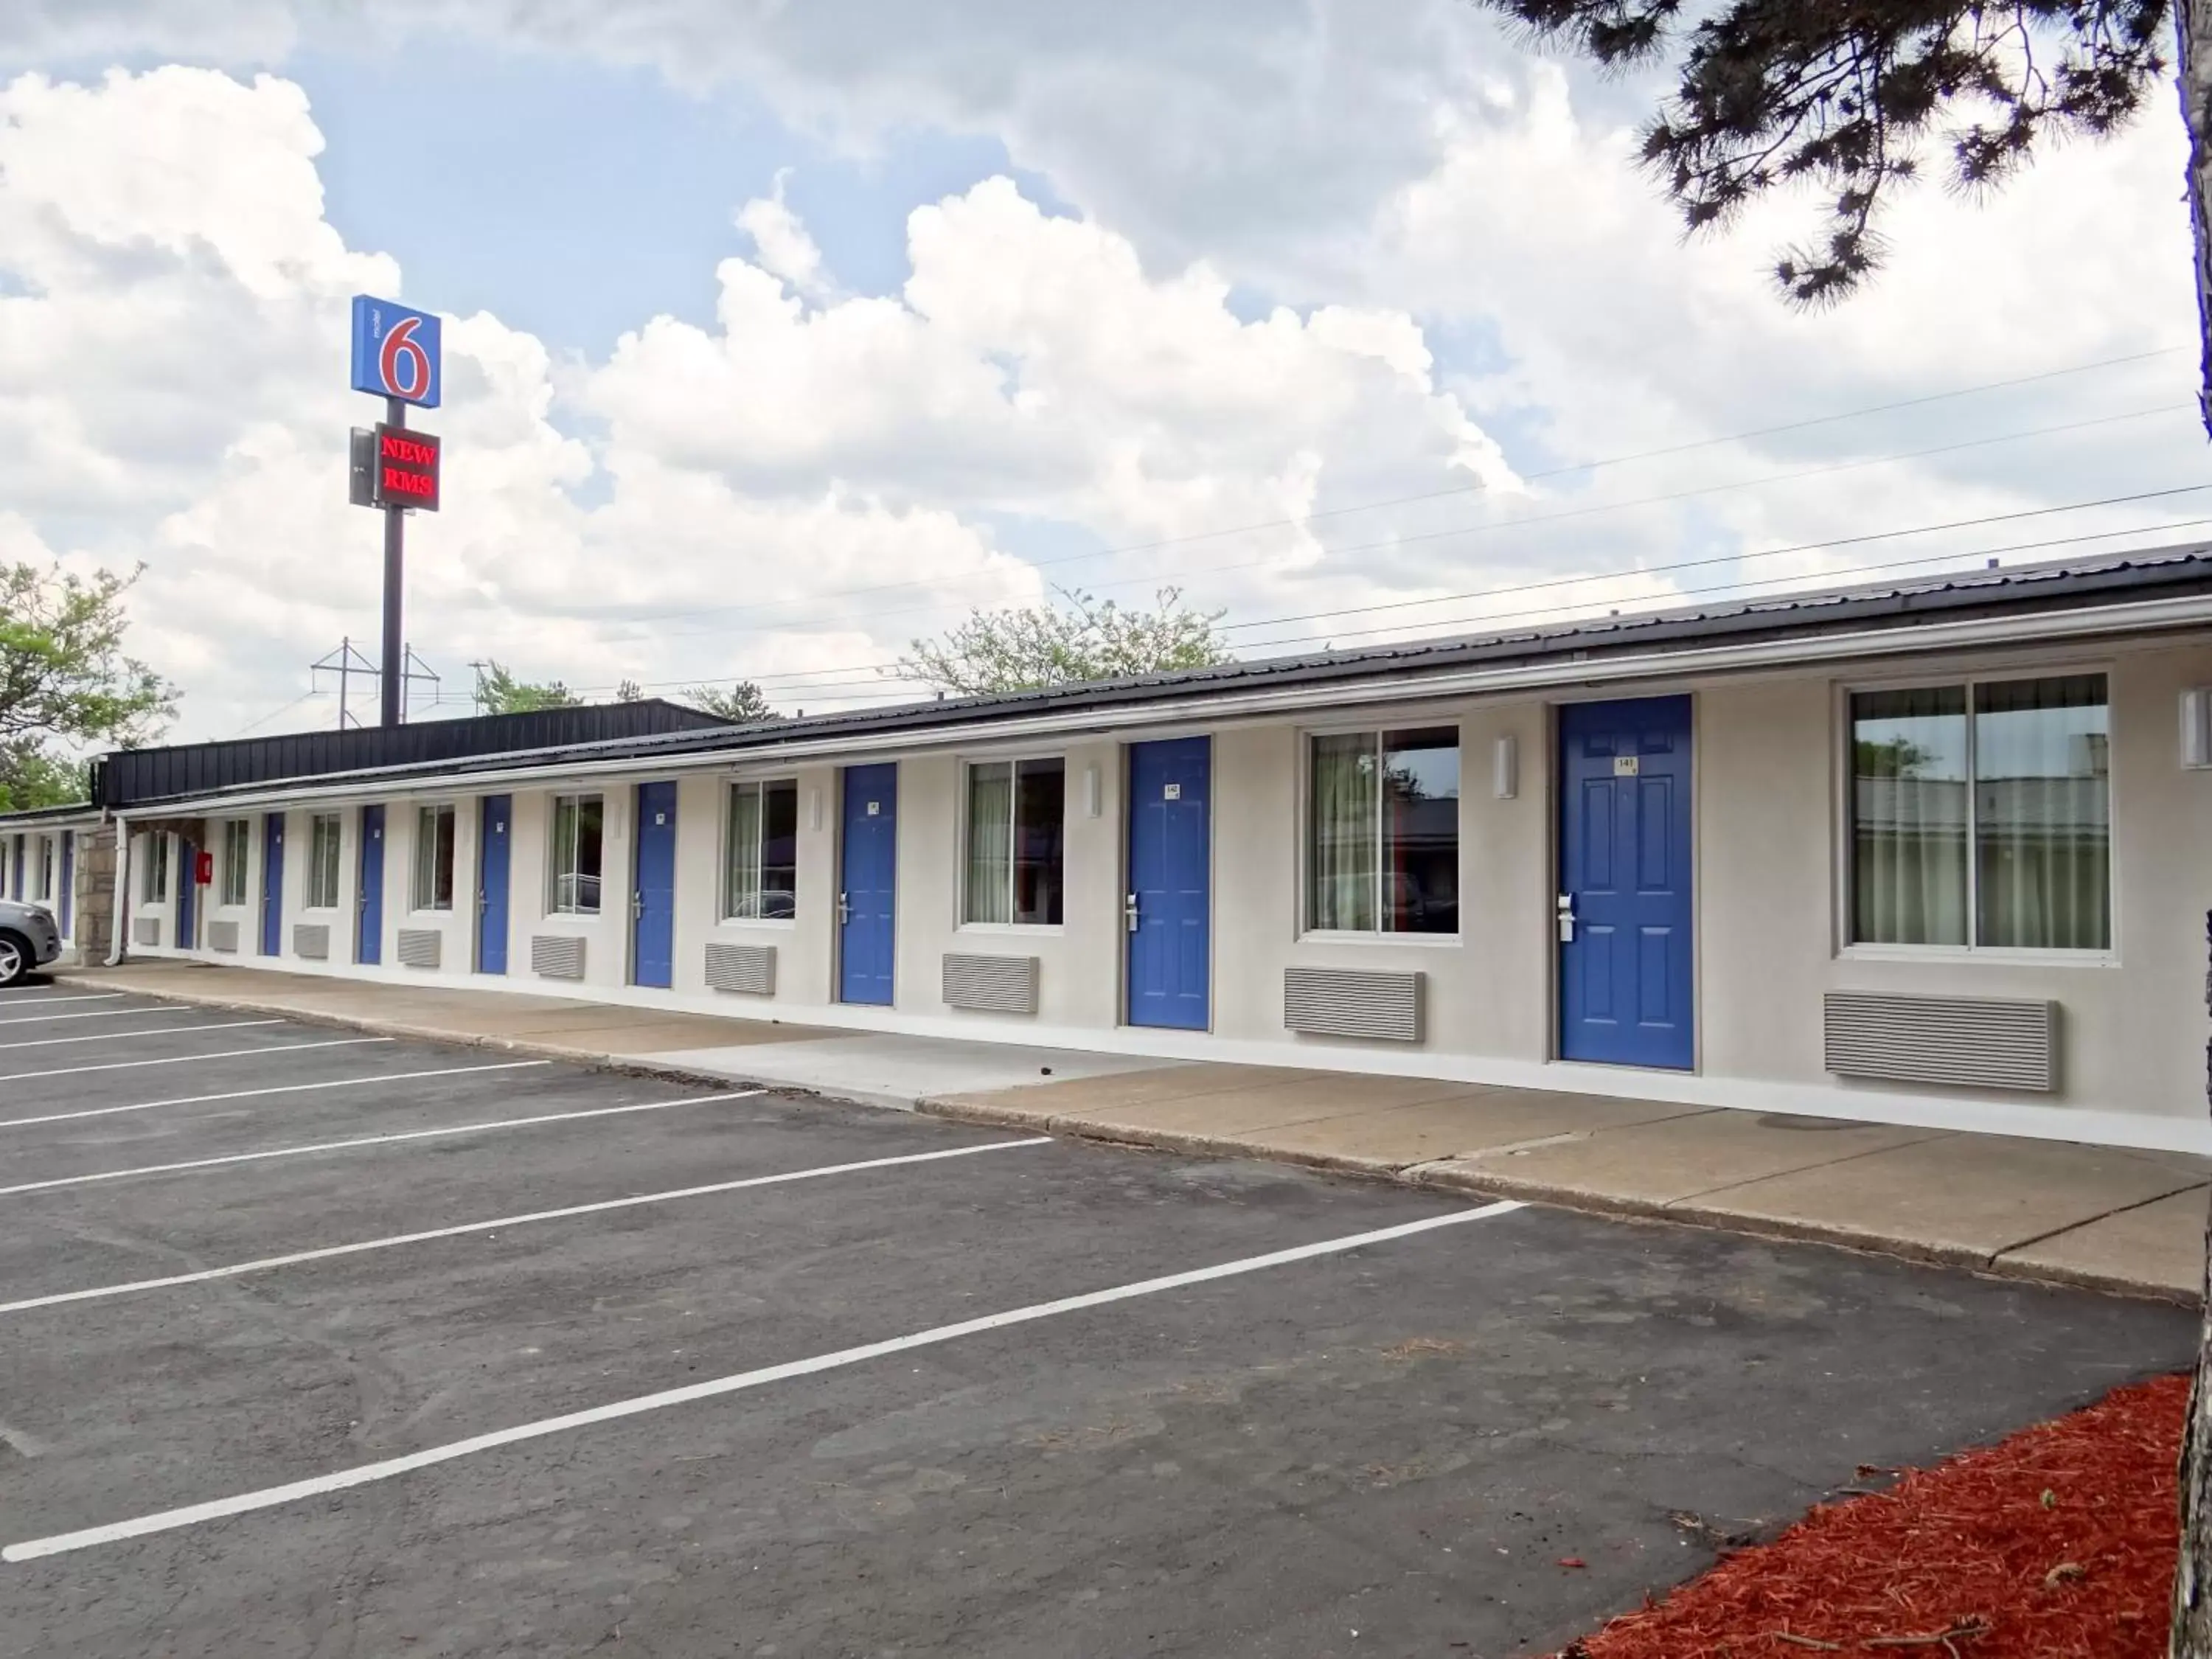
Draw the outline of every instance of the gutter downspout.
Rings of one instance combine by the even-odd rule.
[[[119,966],[124,956],[130,890],[130,837],[127,822],[121,814],[115,816],[116,852],[114,898],[112,907],[112,933],[110,948],[104,966]]]

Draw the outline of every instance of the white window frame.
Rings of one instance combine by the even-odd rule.
[[[222,854],[223,862],[217,902],[223,908],[242,908],[249,902],[251,890],[252,820],[235,817],[224,822]]]
[[[2119,709],[2112,663],[2100,660],[2023,663],[1838,684],[1834,705],[1833,929],[1838,958],[1874,962],[1933,961],[2100,969],[2120,966],[2123,877],[2120,839]],[[2110,839],[2107,878],[2112,939],[2106,948],[1986,946],[1970,941],[1979,930],[1979,861],[1977,847],[1975,687],[1982,684],[2058,678],[2100,674],[2106,679],[2108,767],[2106,777]],[[1854,765],[1852,702],[1857,693],[1963,687],[1966,698],[1968,819],[1966,910],[1970,942],[1962,945],[1853,941]]]
[[[603,913],[606,877],[607,830],[607,796],[599,791],[556,793],[548,799],[547,915],[594,918]],[[560,895],[564,875],[579,887],[582,875],[580,860],[581,809],[586,802],[598,802],[599,811],[600,860],[600,900],[587,907],[574,900],[564,903]],[[571,821],[578,829],[567,852],[574,865],[564,872],[559,833],[562,809],[565,804],[575,809]]]
[[[452,803],[418,803],[416,817],[410,877],[410,911],[418,915],[451,915],[455,908],[453,895],[459,892],[458,871],[459,845],[457,806]],[[447,898],[442,904],[436,901],[436,830],[441,820],[453,823],[453,830],[448,840]],[[428,878],[426,892],[424,845],[430,846]]]
[[[146,905],[166,905],[171,898],[171,857],[170,837],[167,832],[154,832],[148,835],[145,866],[142,878],[140,903]]]
[[[308,854],[304,908],[309,910],[335,910],[340,907],[343,877],[343,816],[337,812],[313,812],[309,815]],[[328,878],[328,892],[320,891],[325,874]],[[326,848],[328,868],[325,870]]]
[[[718,921],[728,925],[787,929],[795,928],[798,921],[797,873],[798,836],[804,831],[799,819],[804,799],[798,778],[790,775],[766,775],[756,777],[724,777],[721,802],[720,894]],[[733,915],[735,898],[731,884],[731,839],[734,831],[735,802],[738,791],[749,789],[762,792],[777,786],[789,787],[793,793],[794,817],[793,915],[787,917],[758,917]]]
[[[54,904],[58,865],[57,837],[51,835],[40,835],[31,838],[26,878],[31,889],[30,896],[33,901],[51,907]]]
[[[1068,824],[1075,811],[1068,793],[1075,774],[1066,750],[1054,749],[1023,750],[980,753],[961,757],[954,854],[956,860],[953,921],[957,931],[968,933],[1048,937],[1065,934],[1070,897],[1066,881]],[[1061,894],[1063,921],[1058,923],[967,921],[972,769],[979,765],[1010,764],[1010,786],[1018,787],[1018,769],[1023,764],[1056,760],[1063,766]],[[1009,915],[1012,913],[1013,859],[1008,858]]]
[[[1297,817],[1293,830],[1296,848],[1293,935],[1300,942],[1431,950],[1462,948],[1467,941],[1465,909],[1451,933],[1392,932],[1381,929],[1318,928],[1311,926],[1311,815],[1313,809],[1313,744],[1315,738],[1369,734],[1379,739],[1384,732],[1449,728],[1458,734],[1462,789],[1457,829],[1458,850],[1464,876],[1467,838],[1467,744],[1464,721],[1459,712],[1446,710],[1413,714],[1387,723],[1374,717],[1304,726],[1297,729]],[[1380,816],[1382,796],[1377,789],[1377,879],[1380,883]]]

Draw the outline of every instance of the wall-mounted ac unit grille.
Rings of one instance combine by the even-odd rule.
[[[1284,1023],[1287,1029],[1306,1034],[1412,1042],[1421,1041],[1424,974],[1293,966],[1285,970]]]
[[[161,941],[161,922],[159,917],[140,917],[133,920],[132,943],[144,946],[159,946]]]
[[[2051,1001],[1935,997],[1833,992],[1824,996],[1825,1064],[1830,1073],[1850,1077],[2050,1092],[2057,1088],[2058,1005]]]
[[[1039,959],[1032,955],[1024,957],[948,953],[942,957],[942,1000],[954,1008],[1030,1015],[1036,1012],[1038,1000]]]
[[[403,928],[397,932],[396,953],[401,965],[415,969],[438,969],[441,964],[442,933],[440,930]]]
[[[294,934],[294,950],[295,957],[313,960],[327,960],[330,955],[331,929],[327,924],[295,924]]]
[[[240,926],[235,921],[211,921],[208,922],[206,931],[207,945],[211,951],[228,953],[237,953],[240,945]]]
[[[586,939],[578,936],[533,935],[531,943],[532,972],[538,977],[580,981],[584,977]]]
[[[704,974],[706,985],[714,989],[763,995],[774,995],[776,980],[776,946],[744,945],[725,942],[708,942],[704,948]]]

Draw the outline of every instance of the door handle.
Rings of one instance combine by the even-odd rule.
[[[476,907],[480,914],[488,910],[488,896],[484,890],[480,890],[476,896]]]
[[[1562,943],[1572,943],[1576,936],[1576,919],[1573,894],[1562,893],[1557,896],[1556,920],[1559,940]]]
[[[633,891],[631,908],[634,920],[641,919],[644,908],[641,891]]]
[[[848,893],[841,891],[838,896],[836,902],[836,915],[838,923],[842,926],[848,922],[850,918],[850,912]]]
[[[1133,934],[1139,931],[1139,895],[1133,891],[1127,894],[1125,900],[1125,926],[1127,933]]]

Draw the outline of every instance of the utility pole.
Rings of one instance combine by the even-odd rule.
[[[380,725],[388,729],[403,722],[405,644],[404,641],[404,532],[405,507],[388,500],[384,505],[382,632],[380,689]],[[406,402],[398,398],[386,398],[386,425],[404,430],[406,424]]]

